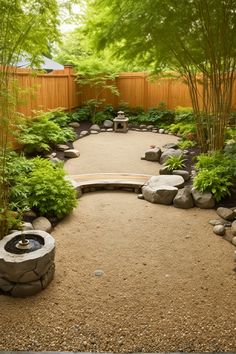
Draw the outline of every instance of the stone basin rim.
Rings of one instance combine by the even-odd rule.
[[[40,258],[51,252],[55,247],[55,240],[51,235],[44,231],[38,230],[31,230],[27,231],[23,231],[27,238],[27,235],[36,235],[41,236],[44,240],[44,244],[42,248],[36,250],[29,253],[17,254],[11,253],[5,250],[5,245],[11,240],[15,237],[20,235],[23,233],[20,231],[16,231],[13,233],[4,237],[0,242],[0,262],[2,261],[16,263],[20,263],[28,260],[32,260]]]

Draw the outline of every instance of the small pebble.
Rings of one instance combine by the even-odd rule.
[[[98,269],[94,271],[93,275],[99,277],[106,275],[105,274],[103,270],[102,269]]]

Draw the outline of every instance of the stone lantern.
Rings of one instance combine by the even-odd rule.
[[[125,115],[123,111],[118,111],[118,114],[116,118],[115,117],[113,121],[114,123],[114,131],[117,132],[127,133],[128,131],[128,124],[129,120]]]

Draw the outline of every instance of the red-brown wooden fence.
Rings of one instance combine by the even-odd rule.
[[[19,70],[16,76],[18,80],[19,86],[23,91],[22,97],[25,97],[19,105],[18,110],[28,116],[31,115],[33,110],[46,110],[61,107],[70,111],[81,105],[86,100],[95,98],[95,89],[91,87],[77,84],[75,80],[76,76],[71,67],[65,67],[64,71],[55,71],[49,74],[42,74],[34,75],[26,70]],[[141,72],[133,73],[122,73],[116,78],[115,82],[120,93],[120,96],[113,95],[109,90],[105,90],[99,98],[104,98],[106,102],[116,106],[121,102],[126,102],[132,107],[142,107],[146,109],[157,106],[161,102],[165,102],[169,109],[173,109],[178,106],[191,107],[191,101],[187,86],[182,80],[170,79],[160,79],[154,82],[148,80],[146,74]],[[236,109],[236,82],[233,93],[233,108]],[[24,92],[25,88],[27,92]]]

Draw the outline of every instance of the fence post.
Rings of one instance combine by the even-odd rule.
[[[67,76],[67,94],[68,100],[67,98],[68,104],[68,111],[70,112],[72,108],[72,96],[73,82],[72,72],[73,74],[73,69],[71,65],[65,65],[64,67],[64,71]]]

